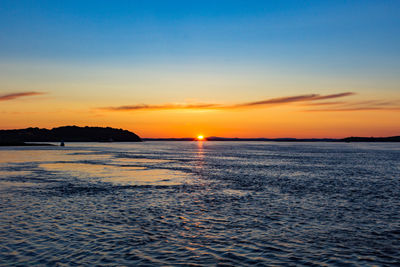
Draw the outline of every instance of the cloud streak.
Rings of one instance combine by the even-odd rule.
[[[227,108],[243,108],[247,107],[264,106],[270,105],[285,104],[297,102],[308,101],[312,101],[315,97],[319,96],[315,94],[311,94],[309,95],[303,95],[286,97],[276,98],[263,100],[259,101],[244,103],[237,104],[232,106],[227,106]]]
[[[333,94],[327,95],[317,96],[312,100],[324,100],[338,98],[350,96],[356,95],[356,93],[352,92],[345,92],[343,93]]]
[[[41,92],[37,92],[31,91],[29,92],[24,92],[14,93],[2,95],[0,95],[0,101],[7,101],[12,100],[23,97],[32,96],[41,95],[46,93]]]
[[[310,109],[304,111],[311,112],[334,112],[357,111],[380,110],[396,111],[400,111],[400,101],[394,101],[372,100],[367,101],[351,102],[336,102],[325,103],[328,104],[323,107],[317,108]],[[307,106],[311,106],[316,107],[315,103],[308,103]]]
[[[229,105],[220,104],[214,103],[206,103],[184,104],[173,104],[151,105],[145,104],[131,105],[127,105],[111,107],[103,107],[98,109],[105,111],[127,111],[150,110],[163,110],[180,109],[185,110],[217,109],[221,110],[226,109],[232,109],[253,108],[271,106],[290,104],[294,103],[303,102],[307,103],[315,101],[331,99],[340,98],[354,95],[356,93],[350,92],[343,93],[326,95],[312,94],[300,95],[266,99],[258,101],[240,103]]]
[[[400,111],[400,106],[396,107],[357,107],[339,108],[329,108],[323,109],[305,110],[308,112],[337,112],[356,111],[379,111],[377,110],[386,111]]]
[[[277,98],[269,99],[260,101],[238,104],[239,105],[230,106],[233,108],[261,106],[272,105],[283,104],[287,104],[297,102],[309,102],[313,101],[322,100],[332,99],[350,96],[355,95],[355,93],[351,92],[345,92],[343,93],[324,95],[313,94],[303,95],[293,96]]]
[[[159,110],[180,109],[204,109],[215,108],[219,106],[220,105],[214,104],[204,104],[198,103],[200,104],[174,104],[152,105],[143,104],[135,105],[127,105],[123,106],[111,107],[100,108],[101,110],[116,111],[125,111],[146,110]]]

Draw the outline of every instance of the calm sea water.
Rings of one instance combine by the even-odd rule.
[[[383,144],[230,142],[147,142],[143,143],[67,143],[65,147],[0,147],[0,265],[150,265],[267,265],[311,265],[356,266],[393,265],[400,264],[400,144]]]

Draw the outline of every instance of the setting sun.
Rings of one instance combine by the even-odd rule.
[[[198,141],[203,141],[204,140],[204,136],[202,135],[198,135],[197,138]]]

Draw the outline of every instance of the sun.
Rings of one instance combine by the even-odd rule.
[[[197,138],[198,141],[203,141],[204,140],[204,136],[202,135],[198,135]]]

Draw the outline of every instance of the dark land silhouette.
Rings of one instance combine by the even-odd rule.
[[[391,137],[349,137],[342,139],[342,141],[349,142],[400,142],[400,136],[393,136]]]
[[[395,136],[391,137],[349,137],[341,139],[325,138],[309,138],[305,139],[289,138],[235,138],[213,137],[207,137],[203,140],[208,141],[262,141],[285,142],[400,142],[400,136]],[[144,141],[197,141],[197,138],[143,138]]]
[[[51,129],[32,128],[9,130],[0,130],[0,146],[35,146],[50,145],[52,144],[28,143],[31,142],[114,142],[132,142],[151,141],[196,141],[196,138],[141,138],[134,133],[127,130],[119,129],[108,127],[92,127],[64,126]],[[341,139],[323,138],[298,139],[296,138],[237,138],[209,137],[205,138],[206,141],[262,141],[285,142],[400,142],[400,136],[394,136],[390,137],[349,137]]]
[[[50,129],[31,128],[12,130],[0,130],[0,145],[44,145],[42,144],[27,144],[24,142],[62,142],[60,141],[69,142],[108,142],[112,141],[119,142],[140,142],[143,140],[136,134],[126,130],[107,127],[92,127],[65,126],[61,127]]]

